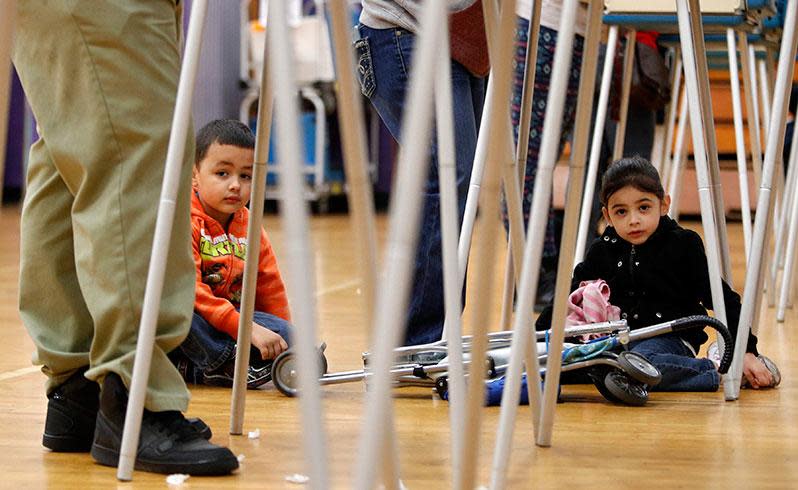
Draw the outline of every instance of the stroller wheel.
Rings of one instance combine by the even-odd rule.
[[[661,380],[661,372],[643,356],[634,352],[628,351],[624,351],[619,354],[617,360],[626,373],[637,381],[650,386],[656,386]]]
[[[607,400],[612,403],[616,403],[621,404],[625,402],[617,397],[610,391],[607,388],[604,381],[609,369],[596,367],[589,372],[589,376],[593,382],[594,385],[601,395]]]
[[[296,367],[296,361],[294,353],[290,351],[285,351],[278,356],[275,360],[272,367],[272,376],[275,387],[283,394],[290,397],[295,397],[298,393],[298,373]]]
[[[286,396],[293,397],[297,395],[299,382],[298,375],[298,367],[296,361],[296,355],[291,349],[280,354],[274,361],[272,368],[272,377],[274,384],[279,391]],[[328,365],[324,350],[327,344],[322,344],[318,350],[318,375],[322,376],[327,373]]]
[[[613,369],[606,373],[604,380],[604,385],[607,391],[612,394],[614,400],[624,404],[635,406],[644,406],[648,399],[648,393],[645,386],[631,379],[624,373],[618,370]]]

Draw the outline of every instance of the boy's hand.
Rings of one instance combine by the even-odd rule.
[[[757,389],[761,387],[769,387],[772,383],[772,374],[763,363],[752,353],[746,353],[744,357],[743,366],[743,374],[752,388]]]
[[[288,346],[285,340],[278,334],[258,324],[253,322],[251,337],[251,344],[260,351],[262,360],[274,359],[281,353],[287,350]]]

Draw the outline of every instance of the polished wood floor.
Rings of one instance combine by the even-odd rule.
[[[639,409],[608,404],[592,386],[566,386],[563,391],[566,402],[557,406],[552,448],[537,448],[533,442],[529,411],[522,408],[514,436],[509,481],[511,488],[796,488],[798,478],[798,363],[791,354],[798,346],[798,314],[790,309],[785,324],[776,324],[773,309],[763,311],[760,336],[760,348],[780,364],[784,380],[779,389],[768,391],[743,391],[738,402],[725,402],[721,393],[652,394],[648,405]],[[0,208],[0,223],[6,247],[0,258],[0,323],[3,333],[0,363],[0,488],[165,488],[165,476],[136,473],[134,483],[117,483],[113,469],[96,465],[87,454],[54,454],[40,446],[46,405],[43,389],[44,376],[29,363],[33,345],[22,325],[17,310],[19,208]],[[215,441],[246,457],[237,474],[223,478],[191,478],[183,485],[187,488],[289,488],[297,486],[284,480],[287,475],[305,472],[297,400],[284,397],[269,385],[265,390],[248,393],[245,431],[260,429],[260,439],[227,435],[230,392],[226,389],[194,388],[190,414],[204,418],[213,428]],[[361,318],[362,304],[353,236],[346,216],[319,216],[312,218],[319,322],[332,371],[361,368],[360,353],[367,348],[367,334]],[[448,406],[426,388],[406,388],[394,391],[402,480],[409,489],[446,488],[450,481]],[[359,432],[374,429],[362,426],[364,387],[360,383],[324,387],[324,404],[331,478],[335,488],[351,488]],[[485,408],[481,433],[479,482],[487,485],[499,408]],[[730,227],[736,286],[741,289],[744,265],[741,227],[732,223]],[[269,215],[266,221],[279,258],[284,247],[278,218]],[[499,305],[500,281],[491,292],[472,285],[470,291],[493,295]],[[380,236],[385,236],[385,216],[380,218]],[[701,224],[687,223],[698,230]]]

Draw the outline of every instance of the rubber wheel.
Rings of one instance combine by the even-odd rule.
[[[617,360],[625,372],[630,376],[641,383],[651,386],[656,386],[661,380],[661,372],[643,356],[634,352],[628,351],[624,351],[619,354]]]
[[[606,375],[604,381],[604,387],[621,403],[633,406],[644,406],[648,399],[648,393],[644,385],[638,383],[632,380],[623,372],[616,370],[610,370]]]
[[[438,394],[443,399],[443,394],[448,391],[448,377],[444,375],[438,377],[435,381],[435,387]]]
[[[275,360],[272,367],[272,377],[275,387],[284,395],[291,397],[295,397],[298,393],[298,373],[296,367],[296,359],[293,351],[285,351],[278,356]]]
[[[609,371],[607,369],[595,368],[588,373],[593,382],[594,385],[603,397],[611,403],[616,403],[621,404],[624,402],[607,389],[604,379]]]
[[[272,368],[272,378],[275,385],[280,392],[289,397],[295,397],[298,393],[298,387],[299,381],[296,366],[296,357],[294,352],[290,350],[282,353],[275,359]],[[318,376],[320,377],[327,373],[328,367],[328,363],[324,351],[326,344],[322,344],[318,350]]]

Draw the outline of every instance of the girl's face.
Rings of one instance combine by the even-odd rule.
[[[602,213],[609,225],[614,227],[620,237],[633,245],[639,245],[646,242],[658,227],[660,217],[668,213],[671,197],[667,195],[661,200],[653,193],[642,191],[632,186],[627,186],[618,190],[609,197],[607,206],[602,208]]]

